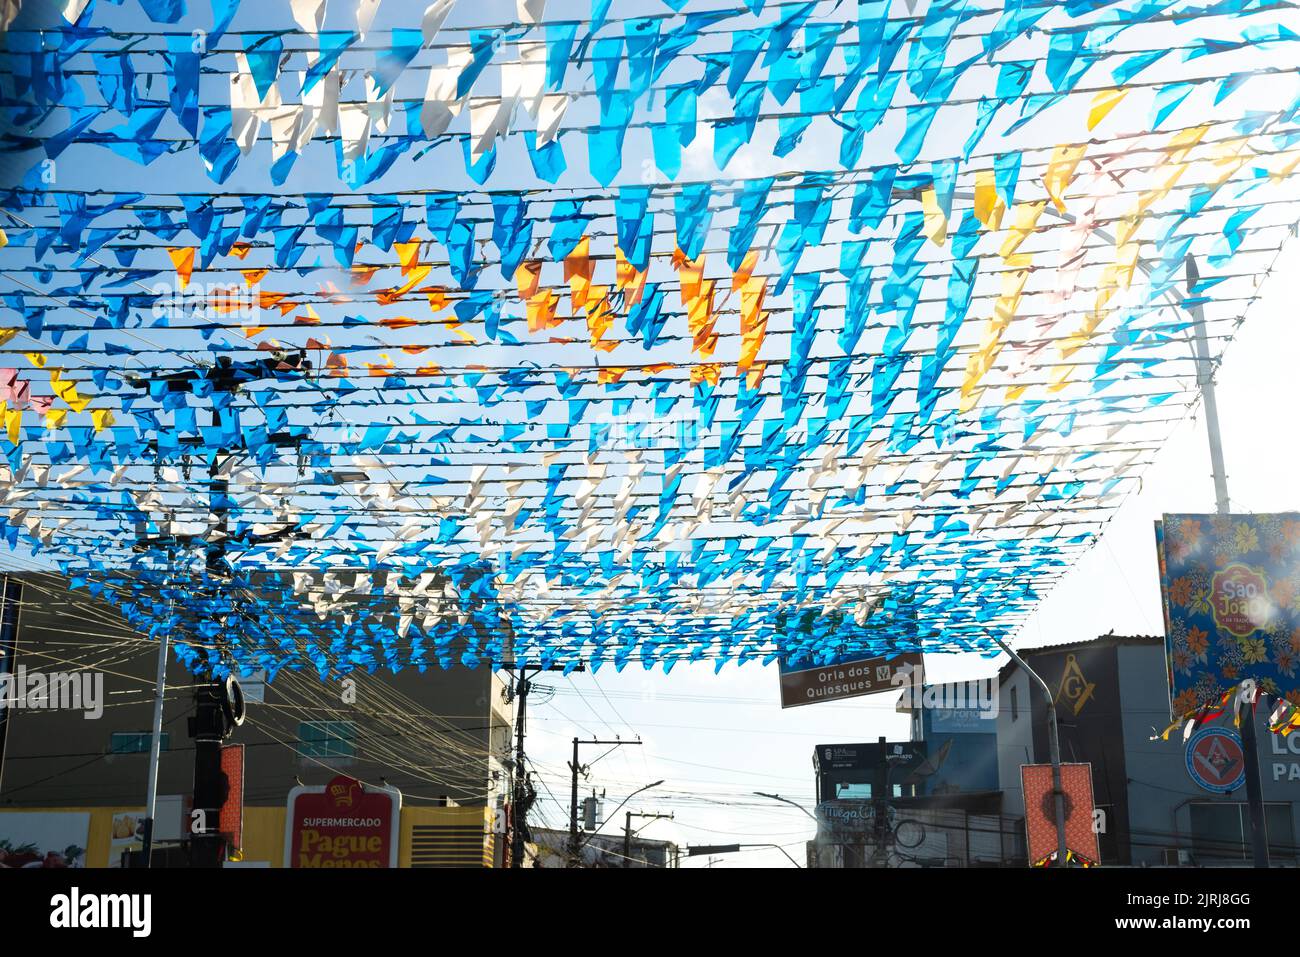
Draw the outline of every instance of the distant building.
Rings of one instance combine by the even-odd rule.
[[[616,832],[593,834],[584,832],[580,834],[582,867],[593,868],[674,868],[678,866],[679,849],[676,843],[633,836],[630,842],[630,852],[625,854],[624,836]],[[570,832],[533,827],[530,831],[534,842],[527,854],[530,866],[545,868],[563,868],[568,867]]]
[[[1021,766],[1049,763],[1045,698],[1019,665],[1009,661],[994,678],[907,690],[898,709],[911,714],[911,741],[890,746],[913,752],[889,774],[887,819],[878,815],[879,745],[819,745],[814,760],[817,771],[819,831],[809,850],[810,862],[822,867],[1027,865]],[[1169,699],[1163,637],[1107,635],[1092,641],[1020,650],[1020,655],[1049,685],[1058,722],[1062,761],[1090,764],[1101,864],[1136,866],[1237,866],[1250,862],[1249,825],[1244,786],[1238,784],[1241,756],[1230,720],[1220,719],[1186,745],[1177,733],[1169,741],[1153,740],[1169,723]],[[1285,739],[1267,732],[1267,714],[1255,714],[1270,861],[1277,866],[1300,865],[1296,836],[1300,828],[1300,735]]]
[[[1199,749],[1190,754],[1180,735],[1172,734],[1169,741],[1150,740],[1169,723],[1169,696],[1163,637],[1106,635],[1093,641],[1017,651],[1051,688],[1057,716],[1063,761],[1091,764],[1094,795],[1104,829],[1098,834],[1102,864],[1211,866],[1249,863],[1250,855],[1244,785],[1224,794],[1214,789],[1215,773],[1194,775],[1206,757],[1227,762],[1241,759],[1229,740],[1222,755]],[[1023,817],[1020,765],[1048,762],[1045,701],[1041,692],[1013,661],[999,672],[1000,710],[998,718],[999,768],[1004,814]],[[1300,770],[1300,741],[1291,742],[1268,733],[1266,713],[1255,714],[1265,815],[1272,864],[1293,866],[1300,862],[1296,844]],[[1221,719],[1210,726],[1231,734],[1231,719]]]
[[[1019,828],[1001,814],[1001,796],[992,784],[996,784],[995,736],[970,734],[957,741],[942,737],[937,747],[924,740],[837,745],[818,745],[814,753],[818,831],[808,848],[809,866],[825,868],[999,866],[1023,862]]]
[[[504,679],[489,668],[431,668],[350,674],[347,686],[336,678],[323,680],[313,671],[283,671],[269,684],[256,676],[244,679],[249,718],[230,741],[244,745],[244,862],[283,866],[286,800],[297,784],[323,785],[340,774],[402,792],[401,861],[410,866],[502,864],[506,844],[502,824],[507,817],[513,710]],[[8,708],[0,754],[0,850],[22,848],[24,861],[36,850],[80,848],[87,866],[116,866],[121,850],[130,848],[144,810],[158,645],[134,632],[113,606],[67,586],[57,575],[20,576],[24,589],[12,667],[35,671],[103,675],[102,715],[88,721],[82,708]],[[186,720],[193,712],[193,677],[174,659],[168,664],[159,781],[159,841],[178,841],[194,775],[194,756]]]

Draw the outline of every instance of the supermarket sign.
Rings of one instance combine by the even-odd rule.
[[[297,786],[290,792],[286,817],[285,866],[295,868],[394,868],[398,863],[401,793],[395,789],[368,787],[348,776],[338,776],[324,786]]]

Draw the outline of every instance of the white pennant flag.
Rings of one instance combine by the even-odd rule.
[[[326,6],[326,0],[290,0],[291,12],[294,19],[303,32],[314,36],[318,34],[323,24]]]
[[[365,36],[374,20],[380,4],[380,0],[359,0],[357,11],[357,23],[360,40],[364,40]]]
[[[263,120],[269,119],[269,114],[279,110],[283,105],[278,86],[272,85],[268,90],[265,98],[260,98],[245,53],[236,53],[237,72],[231,76],[231,137],[238,143],[241,153],[245,155],[251,150],[257,138]]]
[[[559,127],[569,103],[569,95],[562,93],[546,94],[542,100],[537,119],[537,147],[542,147],[557,139]]]
[[[267,118],[272,138],[272,152],[273,162],[279,161],[284,155],[297,149],[299,125],[302,117],[302,106],[294,104],[290,104],[271,111]]]
[[[64,19],[70,24],[75,24],[82,14],[90,0],[67,0],[64,6],[63,13]]]
[[[423,41],[425,45],[431,44],[445,21],[456,0],[436,0],[427,7],[422,17],[422,29]]]
[[[349,103],[339,106],[339,117],[340,133],[343,143],[343,158],[345,163],[355,162],[366,154],[371,128],[371,115],[367,104]]]
[[[380,97],[378,83],[373,75],[367,73],[366,78],[367,103],[371,118],[374,131],[381,134],[385,133],[389,127],[394,96],[394,88],[390,85],[386,92]]]
[[[545,0],[516,0],[518,21],[522,24],[536,24],[541,21],[545,5]]]
[[[518,62],[505,62],[501,66],[501,89],[503,99],[509,99],[523,105],[530,115],[536,119],[542,103],[546,72],[546,48],[544,43],[529,43],[520,45]]]
[[[433,137],[440,135],[446,131],[452,119],[460,114],[466,98],[457,98],[456,93],[459,76],[472,59],[472,50],[467,46],[457,46],[447,50],[448,62],[445,66],[435,66],[430,69],[424,104],[421,110],[421,124],[426,136]]]

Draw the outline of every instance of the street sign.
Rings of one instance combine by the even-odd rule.
[[[1241,786],[1245,780],[1246,766],[1241,739],[1234,730],[1218,727],[1206,727],[1196,732],[1188,743],[1186,753],[1186,764],[1189,775],[1199,786],[1208,791],[1221,794],[1229,793]]]
[[[923,664],[922,654],[915,652],[888,657],[852,658],[838,659],[824,666],[789,668],[782,660],[779,669],[781,708],[788,708],[884,692],[919,682]]]

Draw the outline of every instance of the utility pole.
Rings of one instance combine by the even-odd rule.
[[[10,685],[17,680],[15,668],[18,634],[18,625],[22,591],[21,583],[5,574],[0,590],[0,677],[10,675]],[[5,701],[0,696],[0,783],[2,783],[10,710]],[[16,701],[18,692],[15,686],[14,697]]]
[[[638,817],[652,819],[673,819],[674,814],[647,813],[627,811],[625,818],[624,845],[622,867],[626,868],[630,867],[631,859],[631,841],[632,835],[631,818]]]
[[[1189,253],[1185,260],[1187,297],[1192,301],[1188,307],[1196,328],[1194,339],[1198,386],[1202,397],[1215,493],[1217,515],[1228,515],[1230,508],[1215,389],[1213,361],[1210,353],[1203,309],[1197,298],[1196,288],[1200,277],[1195,258]],[[1241,732],[1253,865],[1258,868],[1269,868],[1269,851],[1259,770],[1255,707],[1258,693],[1253,691],[1249,702],[1241,701]]]
[[[141,863],[144,868],[150,868],[154,836],[158,780],[160,767],[161,739],[164,709],[167,665],[173,600],[169,597],[168,606],[169,623],[159,639],[159,645],[156,677],[154,711],[152,720],[145,819],[143,823],[143,835]],[[169,588],[175,588],[175,582],[169,582]],[[171,563],[169,554],[169,568]]]
[[[228,782],[222,767],[222,744],[232,730],[227,711],[233,712],[232,692],[238,695],[242,713],[242,696],[234,682],[218,682],[210,667],[194,676],[195,711],[188,728],[196,746],[190,830],[190,867],[222,867],[226,844],[219,828],[220,811],[228,796]],[[153,393],[153,383],[162,383],[163,392],[194,393],[197,380],[207,379],[213,394],[232,396],[245,384],[267,378],[279,378],[283,372],[307,373],[312,367],[303,350],[294,357],[276,352],[267,358],[238,363],[222,355],[214,366],[205,370],[189,369],[153,377],[130,377],[130,383]],[[231,575],[226,555],[229,536],[229,483],[224,467],[236,450],[223,446],[214,451],[208,470],[210,516],[215,519],[215,532],[210,531],[205,548],[205,598],[211,606],[204,614],[219,626],[216,643],[224,641],[220,600],[223,581]],[[150,756],[150,796],[152,805],[157,780],[161,734],[156,726]],[[160,648],[154,722],[159,723],[166,663],[166,648]],[[268,438],[279,447],[297,447],[301,438],[290,433],[278,433]],[[246,538],[253,543],[279,540],[293,532],[288,529],[266,535],[251,535]],[[152,848],[152,809],[147,811],[145,866]],[[221,432],[221,405],[214,403],[211,420],[214,431]],[[140,540],[135,547],[144,550],[150,544]]]
[[[641,745],[640,740],[583,740],[572,738],[573,754],[570,764],[571,774],[571,804],[570,827],[569,867],[580,866],[581,843],[579,838],[578,795],[578,780],[580,772],[585,773],[587,767],[580,764],[580,745],[610,745],[614,747],[626,745]]]
[[[518,703],[516,719],[516,741],[512,813],[511,868],[522,868],[527,834],[526,816],[533,799],[527,773],[524,747],[527,697],[530,687],[527,675],[527,666],[521,666],[517,675],[515,696]]]
[[[193,808],[200,816],[191,825],[191,867],[221,867],[224,848],[218,825],[220,810],[226,799],[226,784],[221,766],[221,747],[226,729],[214,676],[209,669],[206,674],[195,675],[195,715],[190,725],[195,747],[195,762],[193,790]],[[218,615],[216,582],[226,573],[225,555],[229,524],[228,494],[230,482],[220,474],[229,450],[222,448],[213,457],[208,470],[211,501],[209,511],[216,519],[216,541],[209,541],[206,550],[206,574],[212,584],[213,616]],[[218,429],[221,424],[219,411],[213,408],[211,425]]]

